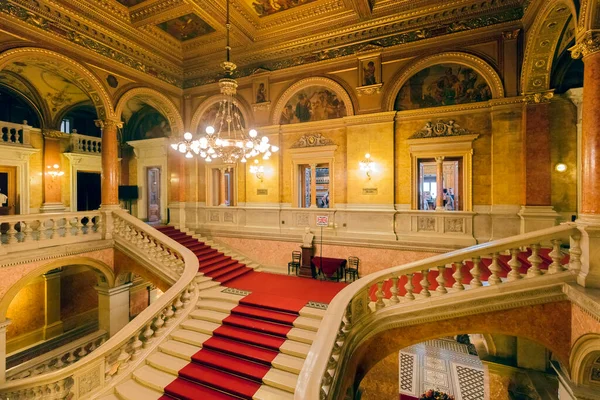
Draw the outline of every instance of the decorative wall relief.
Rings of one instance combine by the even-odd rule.
[[[323,86],[311,86],[297,91],[286,103],[281,113],[279,123],[282,124],[291,124],[303,122],[319,121],[344,117],[347,113],[346,106],[343,100],[335,92],[328,88]]]
[[[219,222],[220,218],[219,217],[219,212],[217,211],[212,211],[210,214],[210,221],[213,222]]]
[[[314,134],[306,134],[301,137],[298,141],[291,146],[291,148],[297,148],[314,147],[332,145],[334,144],[332,140],[324,137],[319,133]]]
[[[444,106],[477,102],[491,100],[492,92],[488,83],[471,68],[459,64],[449,63],[435,65],[425,68],[414,75],[402,86],[396,98],[394,109],[400,111],[430,107]]]
[[[300,227],[309,226],[309,214],[306,213],[296,214],[296,225]]]
[[[435,218],[431,217],[418,217],[418,223],[417,221],[418,231],[435,231]]]
[[[381,81],[381,57],[379,53],[374,55],[366,56],[358,56],[358,79],[359,85],[356,89],[358,95],[369,95],[381,93],[382,82]],[[372,46],[378,48],[380,47],[374,46]]]
[[[422,138],[465,135],[472,133],[466,129],[462,128],[453,120],[445,121],[439,120],[436,122],[427,122],[424,127],[420,130],[414,133],[409,139]]]
[[[464,228],[463,219],[461,218],[449,218],[445,219],[445,232],[456,233],[464,233]]]
[[[234,222],[234,217],[233,213],[229,212],[225,212],[224,215],[224,222]]]

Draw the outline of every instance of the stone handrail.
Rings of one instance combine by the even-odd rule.
[[[377,272],[359,279],[338,293],[329,306],[302,369],[296,386],[295,399],[308,400],[343,398],[340,387],[344,356],[348,355],[345,349],[358,339],[347,340],[357,325],[365,326],[366,319],[375,317],[392,307],[418,303],[423,300],[430,305],[451,302],[453,294],[458,295],[465,290],[484,290],[501,285],[507,289],[512,282],[535,279],[548,275],[564,276],[563,271],[578,272],[581,267],[580,231],[573,224],[569,223],[555,227],[474,246]],[[553,261],[546,271],[539,268],[542,261],[539,252],[542,244],[551,244],[552,250],[548,255]],[[511,270],[505,278],[500,276],[499,254],[511,254],[507,263]],[[531,254],[527,259],[530,264],[525,273],[518,257],[522,248],[531,248]],[[492,260],[487,268],[491,274],[486,282],[480,281],[482,258]],[[560,249],[561,243],[570,243],[569,264],[565,266],[560,263],[564,256]],[[443,273],[447,269],[452,269],[455,282],[451,287],[446,287],[446,279]],[[466,261],[472,267],[469,271],[472,278],[468,285],[462,284]],[[382,288],[391,281],[391,297],[387,299]],[[374,301],[368,296],[372,287],[377,287]],[[434,290],[428,290],[434,278],[439,286]],[[405,294],[401,296],[398,282],[407,282],[402,286]],[[417,278],[421,289],[416,292],[414,284]]]
[[[79,360],[92,352],[106,340],[107,336],[107,331],[99,330],[35,358],[24,362],[6,371],[6,377],[7,381],[26,378],[47,373],[52,371],[61,369]]]
[[[4,121],[0,121],[0,143],[16,145],[23,145],[30,146],[30,130],[33,128],[27,124],[25,120],[23,124],[12,123]]]
[[[93,211],[38,214],[6,216],[0,217],[0,255],[17,252],[73,243],[81,242],[83,235],[88,240],[102,239],[103,223],[103,215],[99,210]]]
[[[71,151],[75,153],[79,153],[94,154],[101,155],[101,138],[97,137],[80,134],[75,132],[70,134],[71,146]]]
[[[198,260],[191,251],[122,210],[104,213],[106,224],[105,234],[114,238],[115,247],[129,255],[133,251],[138,259],[155,270],[165,270],[167,275],[174,277],[174,283],[167,291],[116,334],[89,355],[63,369],[38,376],[8,382],[0,388],[0,398],[13,400],[30,398],[75,399],[88,397],[111,383],[108,382],[129,375],[137,363],[153,350],[151,343],[158,341],[177,321],[198,296],[195,281],[198,271]]]

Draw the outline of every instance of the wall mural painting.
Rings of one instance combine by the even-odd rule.
[[[422,70],[414,75],[402,86],[395,100],[395,110],[399,111],[429,107],[443,106],[491,100],[492,96],[491,89],[485,80],[471,68],[457,64],[438,64]]]
[[[215,31],[211,26],[195,14],[188,14],[164,22],[157,25],[158,27],[177,39],[181,41],[189,40]]]
[[[312,86],[301,90],[294,94],[286,104],[282,112],[280,119],[280,124],[290,124],[304,122],[325,120],[339,118],[346,116],[347,112],[344,102],[340,99],[336,93],[327,88],[320,86]]]
[[[250,0],[252,6],[259,17],[262,17],[270,15],[296,7],[301,5],[310,3],[316,0]]]
[[[218,133],[220,127],[216,126],[217,121],[217,117],[219,112],[220,106],[220,102],[216,102],[206,109],[203,113],[200,119],[198,126],[198,134],[204,135],[207,126],[213,126]],[[237,106],[234,106],[237,113],[241,118],[241,123],[244,127],[249,128],[246,124],[242,113]],[[223,128],[224,132],[226,131],[225,125]]]
[[[169,137],[171,134],[171,129],[168,120],[160,113],[152,107],[148,105],[143,105],[140,109],[133,113],[131,117],[125,122],[123,129],[123,141],[136,140],[151,139],[163,137]]]

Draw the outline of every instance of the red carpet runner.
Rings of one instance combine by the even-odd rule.
[[[263,377],[269,372],[271,366],[301,310],[310,301],[328,303],[346,285],[342,283],[324,282],[302,278],[258,272],[172,227],[157,227],[160,231],[191,250],[199,259],[199,271],[228,287],[250,291],[222,322],[221,326],[212,332],[212,337],[202,344],[202,349],[192,356],[191,363],[179,370],[179,377],[165,387],[161,400],[183,399],[188,400],[228,400],[251,399],[261,386]]]

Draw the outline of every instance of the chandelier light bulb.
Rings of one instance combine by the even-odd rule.
[[[279,147],[277,146],[272,145],[271,147],[271,151],[273,152],[277,152],[279,149]]]
[[[243,148],[244,145],[243,142],[239,141],[236,142],[236,147],[241,148]]]
[[[171,143],[171,148],[175,150],[179,149],[178,148],[178,144],[174,143],[172,145]]]
[[[192,153],[188,151],[185,156],[187,158],[191,158],[193,157]]]
[[[266,143],[270,142],[269,141],[268,137],[267,136],[263,136],[261,140],[261,142]]]
[[[181,143],[180,143],[178,147],[179,152],[184,153],[186,152],[186,148],[185,144]]]
[[[205,160],[206,162],[210,162],[213,160],[209,157],[206,157]]]
[[[215,133],[215,131],[214,127],[210,126],[207,126],[205,130],[208,135],[211,135]]]
[[[190,132],[185,132],[183,138],[187,141],[191,141],[193,136],[192,135]]]
[[[245,156],[240,160],[240,162],[245,163],[247,162],[247,160]]]
[[[251,129],[249,132],[249,136],[253,138],[257,137],[258,133],[255,129]]]
[[[215,152],[215,150],[211,147],[209,147],[207,151],[207,154],[214,154]]]
[[[365,156],[366,159],[370,159],[371,155],[368,153],[366,153]]]
[[[200,157],[205,158],[206,158],[207,155],[206,152],[202,151],[201,153],[200,151]]]
[[[248,148],[252,148],[254,145],[252,141],[250,140],[249,139],[246,143],[246,147]]]

